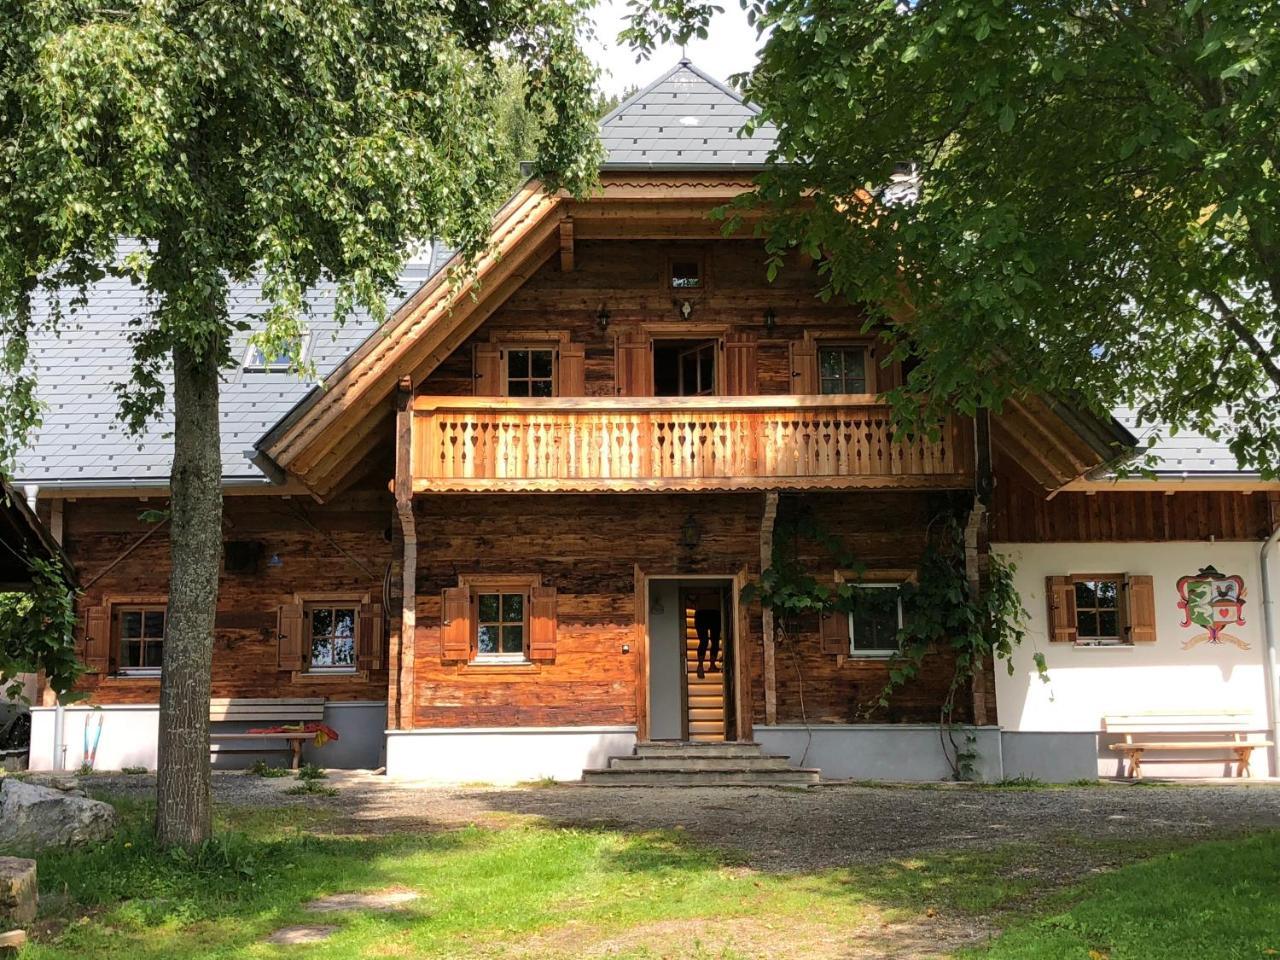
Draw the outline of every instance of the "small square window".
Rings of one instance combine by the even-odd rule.
[[[703,285],[702,269],[700,261],[696,259],[671,259],[669,277],[671,289],[687,291],[701,289]]]
[[[551,348],[520,348],[506,349],[507,395],[513,397],[551,397],[555,395],[555,350]]]
[[[867,362],[867,351],[865,347],[857,346],[834,346],[819,349],[819,364],[820,390],[822,394],[864,394],[868,392]]]
[[[898,634],[903,625],[902,589],[900,583],[867,583],[856,585],[852,611],[849,615],[850,637],[850,651],[852,656],[891,656],[899,651]]]
[[[305,616],[307,636],[304,648],[307,672],[318,673],[331,673],[354,672],[356,668],[356,653],[358,626],[357,606],[353,603],[327,603],[308,604],[305,609]]]
[[[166,626],[166,607],[156,606],[124,606],[116,608],[114,612],[118,645],[118,672],[123,675],[143,676],[160,674],[163,663],[163,648]]]
[[[1122,577],[1118,575],[1092,575],[1073,578],[1075,590],[1077,642],[1084,645],[1111,645],[1124,643],[1122,619],[1121,615]]]
[[[526,657],[527,613],[527,595],[523,592],[487,592],[478,594],[476,598],[476,659],[481,660],[491,659],[520,660]]]

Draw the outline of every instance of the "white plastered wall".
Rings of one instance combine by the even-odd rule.
[[[997,707],[1000,726],[1009,731],[1100,731],[1104,715],[1139,712],[1248,711],[1258,740],[1265,736],[1268,721],[1263,662],[1266,652],[1262,624],[1262,596],[1259,561],[1260,543],[1165,542],[1159,543],[994,544],[992,550],[1016,563],[1016,585],[1028,614],[1026,639],[1014,655],[1012,677],[1001,663],[996,666]],[[1075,573],[1149,574],[1155,579],[1157,641],[1119,648],[1093,648],[1048,642],[1045,577]],[[1184,642],[1205,632],[1200,627],[1183,627],[1176,580],[1211,565],[1224,575],[1241,575],[1247,592],[1243,614],[1246,624],[1225,630],[1249,646],[1247,650],[1229,643],[1200,643],[1184,650]],[[1222,762],[1207,762],[1150,768],[1156,774],[1216,776],[1225,772]],[[1115,776],[1118,764],[1104,737],[1099,754],[1099,773]],[[1266,750],[1257,750],[1252,761],[1255,775],[1268,773]],[[1046,657],[1048,682],[1041,681],[1032,658],[1037,651]]]

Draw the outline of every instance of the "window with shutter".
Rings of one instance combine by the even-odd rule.
[[[585,351],[582,343],[567,342],[560,345],[559,352],[558,385],[557,396],[576,397],[585,395]]]
[[[105,674],[108,670],[111,630],[108,606],[89,607],[85,616],[85,627],[83,649],[83,658],[87,672]]]
[[[749,331],[735,331],[725,341],[725,370],[727,394],[733,396],[752,396],[759,394],[757,367],[757,341],[754,333]]]
[[[1075,587],[1070,577],[1060,576],[1051,576],[1046,578],[1046,598],[1048,606],[1049,641],[1059,643],[1075,643],[1077,639],[1075,596]]]
[[[615,382],[617,394],[621,396],[649,396],[653,395],[652,341],[644,331],[632,330],[620,333],[615,343]]]
[[[500,396],[504,393],[501,349],[496,343],[476,343],[474,350],[473,363],[474,393],[478,396]]]
[[[470,604],[470,592],[466,586],[447,588],[442,592],[441,657],[443,661],[465,661],[469,659],[471,650]]]
[[[1153,577],[1146,575],[1130,575],[1125,578],[1126,610],[1127,615],[1128,639],[1131,643],[1152,643],[1156,641],[1155,600]]]
[[[550,661],[555,659],[558,627],[557,608],[557,591],[552,587],[538,586],[530,590],[530,612],[528,658],[531,660]]]
[[[366,671],[381,669],[383,638],[383,610],[381,604],[361,603],[357,635],[357,666],[359,670]]]
[[[303,667],[303,605],[299,603],[287,603],[279,607],[277,637],[278,670],[301,671]]]
[[[816,343],[807,335],[804,339],[792,341],[789,346],[791,366],[791,393],[809,395],[818,393],[818,368]]]

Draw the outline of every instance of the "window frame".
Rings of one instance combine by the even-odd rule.
[[[847,615],[849,623],[849,658],[870,659],[887,659],[898,655],[900,651],[899,647],[862,649],[856,646],[857,639],[855,627],[854,611],[850,610]],[[902,630],[905,624],[902,592],[907,580],[879,580],[865,581],[850,582],[851,587],[856,590],[871,589],[892,589],[897,591],[897,630]]]
[[[511,353],[515,351],[538,352],[548,352],[551,356],[552,370],[549,378],[532,376],[532,357],[530,355],[529,376],[515,378],[529,385],[530,393],[523,395],[514,395],[521,399],[540,399],[532,394],[532,384],[549,379],[551,387],[549,398],[560,397],[560,340],[544,340],[527,342],[513,341],[499,343],[503,396],[513,396],[510,391],[512,379],[510,368]]]
[[[865,341],[826,341],[818,340],[816,345],[817,384],[819,395],[831,396],[855,395],[860,396],[877,394],[873,369],[871,345]],[[826,393],[823,389],[823,373],[822,356],[825,351],[838,351],[842,353],[856,350],[862,354],[862,371],[863,391],[854,391],[842,390],[832,394]],[[842,387],[847,380],[844,375],[842,361]]]
[[[710,285],[707,268],[707,257],[705,251],[699,250],[686,253],[668,253],[665,259],[665,267],[662,279],[662,289],[671,295],[681,299],[686,299],[706,292]],[[676,286],[674,273],[676,264],[692,263],[697,267],[698,284],[690,286]]]
[[[542,583],[539,576],[483,576],[460,578],[460,586],[465,586],[469,593],[470,632],[468,666],[521,666],[534,663],[530,657],[532,591]],[[480,596],[486,594],[499,594],[500,615],[503,595],[522,595],[522,648],[520,653],[481,653],[479,649],[479,632],[482,625],[479,614]],[[498,620],[499,626],[507,622]],[[494,621],[485,621],[486,626]]]
[[[251,340],[246,346],[241,369],[242,373],[258,374],[286,373],[292,371],[290,362],[280,363],[277,358],[269,360],[264,356],[261,363],[254,363],[255,354],[260,353],[260,348]],[[314,338],[312,331],[307,330],[301,335],[300,362],[304,364],[309,361]]]
[[[304,660],[303,670],[299,671],[300,676],[319,677],[340,676],[345,677],[359,674],[360,627],[360,607],[368,601],[354,595],[309,595],[300,599],[303,617],[302,651]],[[352,610],[351,665],[327,666],[315,666],[312,661],[314,645],[313,632],[313,612],[319,609],[337,610],[348,609]]]
[[[1081,608],[1077,594],[1075,598],[1075,619],[1076,639],[1073,646],[1087,648],[1109,647],[1132,647],[1134,644],[1127,629],[1129,618],[1127,606],[1126,573],[1087,573],[1067,575],[1074,594],[1077,583],[1116,582],[1116,634],[1114,638],[1097,636],[1085,637],[1080,629],[1080,620]],[[1096,617],[1101,612],[1113,608],[1093,606],[1084,609]]]
[[[150,596],[104,598],[109,618],[110,641],[108,670],[110,675],[123,678],[156,679],[160,677],[163,669],[164,645],[167,639],[168,619],[168,597]],[[164,615],[164,625],[159,643],[161,650],[161,667],[124,667],[123,615],[128,612],[158,612]],[[142,638],[144,642],[144,654],[146,638]]]

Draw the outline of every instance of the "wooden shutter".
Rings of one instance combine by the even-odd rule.
[[[848,612],[838,610],[822,614],[820,621],[820,635],[822,652],[829,655],[846,656],[850,654],[850,620]]]
[[[530,604],[530,619],[529,660],[555,660],[556,644],[558,628],[557,611],[557,590],[553,587],[535,587],[531,589]]]
[[[109,667],[111,636],[111,625],[108,607],[96,606],[87,609],[85,616],[85,638],[83,659],[88,672],[103,674],[108,672]]]
[[[1151,643],[1156,642],[1155,603],[1153,577],[1146,575],[1130,575],[1125,578],[1125,594],[1129,643]]]
[[[752,396],[758,394],[757,359],[757,342],[754,332],[744,331],[735,331],[725,340],[726,394],[733,396]]]
[[[469,589],[464,586],[445,588],[442,595],[441,658],[446,661],[466,661],[470,659],[471,643],[470,600]]]
[[[303,659],[303,608],[301,604],[283,604],[278,611],[278,670],[300,671],[304,668]]]
[[[1046,596],[1048,605],[1049,641],[1059,643],[1075,643],[1078,637],[1075,586],[1070,577],[1062,576],[1048,576],[1046,580]]]
[[[585,395],[585,353],[583,343],[563,343],[559,349],[558,386],[558,395],[566,397],[579,397]]]
[[[357,669],[367,671],[374,671],[380,669],[382,662],[383,624],[383,612],[381,604],[363,603],[359,609],[359,619],[357,629]]]
[[[791,394],[815,394],[819,393],[817,347],[816,342],[808,337],[803,339],[792,341],[790,345],[791,377]]]
[[[478,396],[502,396],[505,392],[503,378],[503,359],[502,352],[498,345],[490,343],[476,343],[474,350],[474,393]]]
[[[634,330],[625,335],[620,334],[615,343],[616,381],[617,394],[621,396],[651,396],[653,387],[652,360],[652,347],[650,338],[641,330]]]

